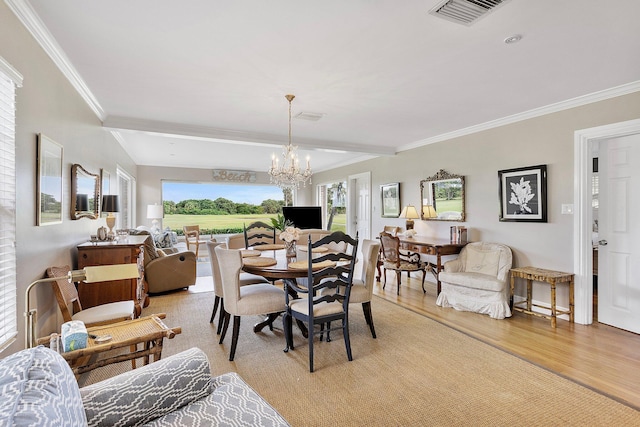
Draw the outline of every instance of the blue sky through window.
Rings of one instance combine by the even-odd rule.
[[[170,201],[179,202],[184,200],[193,199],[197,200],[206,199],[214,200],[220,197],[231,200],[236,203],[245,203],[259,205],[265,200],[269,199],[278,200],[284,200],[284,196],[282,190],[276,186],[264,185],[231,184],[219,183],[198,183],[176,182],[162,182],[162,195],[164,201]]]

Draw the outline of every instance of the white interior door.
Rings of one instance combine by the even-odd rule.
[[[349,205],[354,208],[349,210],[349,233],[354,236],[357,231],[360,242],[364,239],[370,239],[371,221],[371,202],[370,173],[354,175],[349,177],[349,187],[350,201]]]
[[[640,222],[638,216],[640,205],[640,197],[637,192],[640,187],[640,133],[601,141],[599,153],[599,174],[600,184],[599,209],[598,292],[598,321],[607,324],[640,334]]]

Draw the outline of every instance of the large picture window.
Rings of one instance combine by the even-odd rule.
[[[16,176],[15,153],[15,88],[21,86],[22,76],[0,57],[0,352],[14,341],[17,335],[16,258],[15,244],[16,236]]]

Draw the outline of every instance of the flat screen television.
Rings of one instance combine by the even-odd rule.
[[[290,206],[286,206],[282,208],[283,210],[283,215],[286,220],[293,222],[293,225],[301,229],[322,229],[322,221],[321,206],[300,206],[294,207]]]

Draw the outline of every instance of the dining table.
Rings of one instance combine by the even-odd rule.
[[[297,296],[287,284],[298,282],[298,279],[307,279],[308,275],[308,268],[307,247],[303,249],[299,247],[297,251],[298,256],[287,256],[285,248],[266,248],[254,247],[252,250],[258,249],[261,253],[261,257],[251,257],[243,256],[243,271],[264,277],[273,283],[281,280],[284,284],[284,290],[297,299]],[[259,332],[265,327],[269,325],[278,317],[279,313],[274,313],[266,316],[264,320],[254,325],[254,332]],[[308,337],[308,331],[303,322],[296,321],[305,338]],[[329,262],[314,263],[314,268],[321,269],[334,264]],[[313,252],[319,254],[326,252],[324,248],[314,248]],[[297,283],[298,288],[301,283]]]

